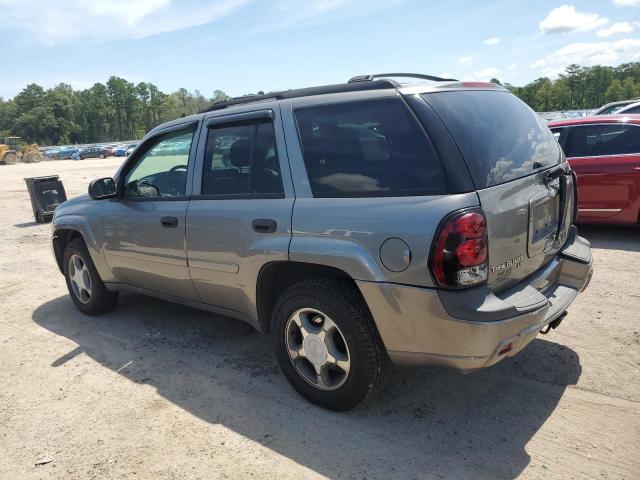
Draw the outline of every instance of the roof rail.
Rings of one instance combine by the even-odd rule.
[[[227,108],[228,106],[270,100],[277,100],[281,98],[279,92],[275,92],[273,93],[264,94],[258,95],[257,94],[251,95],[247,95],[239,97],[228,98],[223,100],[219,100],[213,103],[209,108],[204,110],[200,113]]]
[[[370,81],[381,78],[395,77],[410,78],[414,78],[438,82],[447,81],[457,81],[456,79],[444,78],[430,75],[411,73],[385,73],[383,74],[377,74],[363,75],[355,76],[349,79],[348,83],[354,83]]]
[[[218,110],[237,105],[270,100],[279,100],[319,95],[335,93],[396,88],[400,85],[396,82],[388,79],[382,79],[369,82],[356,82],[338,84],[304,88],[294,89],[278,92],[273,92],[262,95],[251,95],[233,98],[216,102],[208,108],[198,113],[203,113]]]

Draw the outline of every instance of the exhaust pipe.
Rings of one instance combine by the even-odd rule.
[[[548,324],[547,325],[545,329],[541,329],[540,332],[541,333],[546,335],[552,329],[556,329],[560,324],[568,313],[568,311],[564,311],[554,320]]]

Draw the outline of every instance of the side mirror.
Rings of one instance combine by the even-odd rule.
[[[117,187],[116,183],[114,179],[109,177],[97,179],[91,182],[88,189],[88,193],[91,198],[95,200],[99,200],[111,198],[115,198],[117,195]]]

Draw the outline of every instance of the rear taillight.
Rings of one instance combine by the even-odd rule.
[[[468,209],[449,215],[442,223],[439,228],[437,237],[430,258],[430,266],[437,283],[441,286],[457,288],[472,286],[486,282],[487,276],[487,251],[488,253],[486,219],[481,209]]]

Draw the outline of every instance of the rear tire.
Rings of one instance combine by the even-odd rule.
[[[113,309],[118,303],[118,292],[110,292],[103,283],[97,271],[84,242],[77,238],[68,244],[64,252],[63,263],[64,274],[70,295],[78,310],[88,315],[98,315]]]
[[[371,397],[380,386],[388,370],[389,360],[367,307],[354,285],[344,280],[332,279],[313,279],[292,285],[279,298],[274,308],[272,319],[272,340],[278,362],[283,372],[295,390],[309,401],[324,408],[339,411],[354,409]],[[298,329],[299,322],[306,314],[306,328]],[[331,341],[324,340],[332,335]]]
[[[100,155],[99,153],[99,158],[102,159],[106,158],[105,157],[105,155],[101,153]]]

